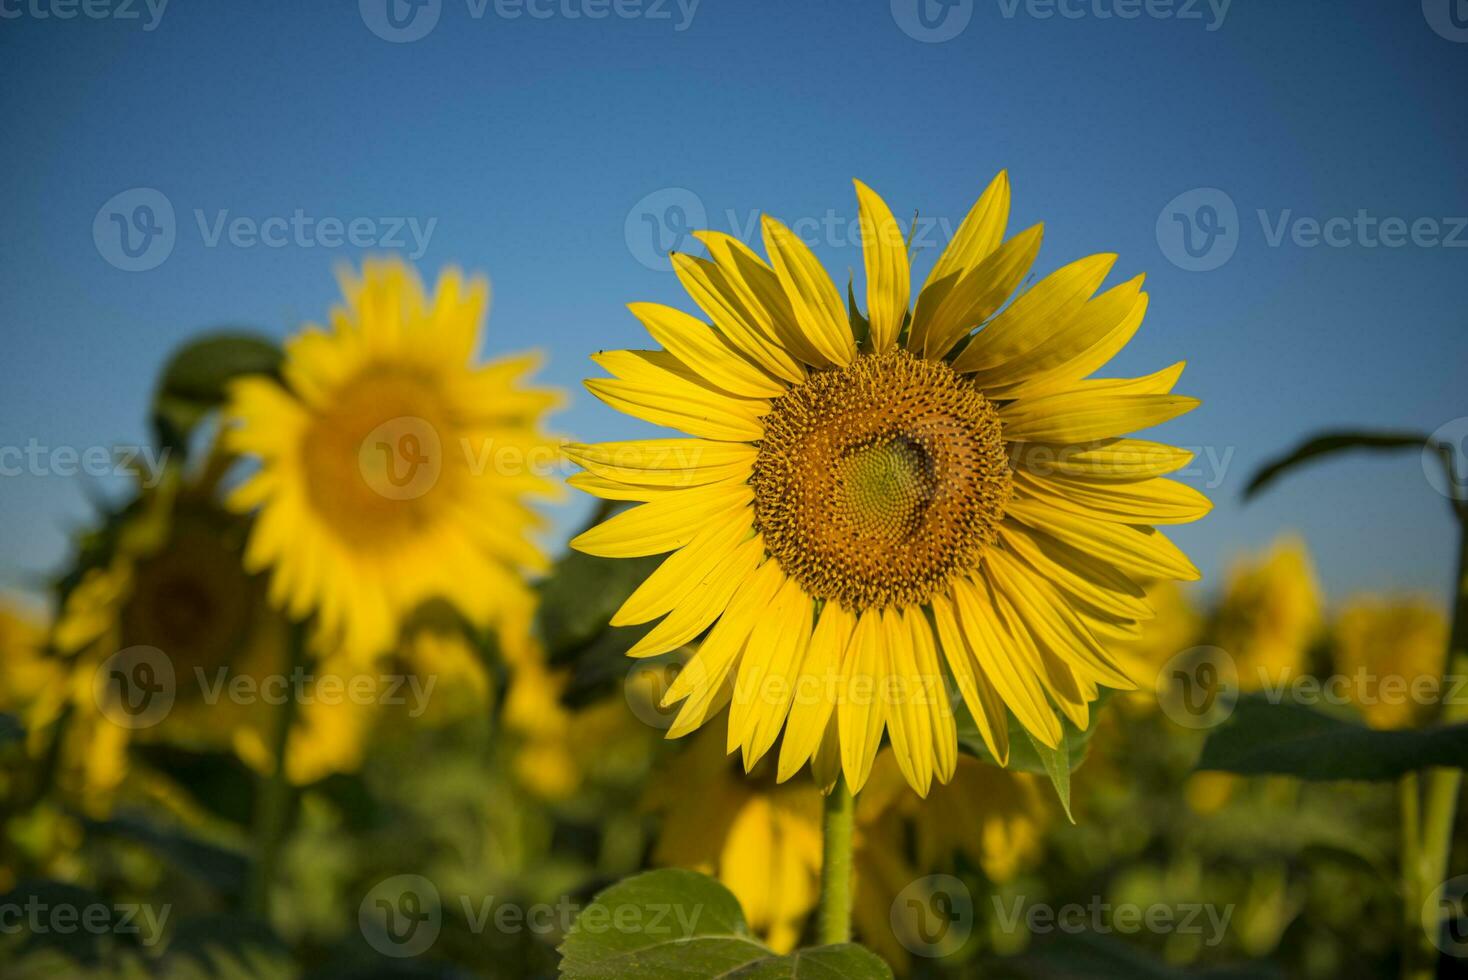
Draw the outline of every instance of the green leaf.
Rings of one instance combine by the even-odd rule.
[[[184,454],[189,435],[204,417],[223,403],[228,382],[244,375],[259,374],[277,376],[284,353],[276,343],[258,335],[228,332],[208,335],[190,342],[175,351],[160,376],[153,403],[153,423],[159,447]]]
[[[83,819],[83,824],[89,835],[132,841],[147,848],[171,866],[231,896],[241,894],[250,861],[242,854],[190,836],[180,829],[156,825],[142,815],[132,814],[104,820]]]
[[[1110,689],[1101,688],[1098,699],[1091,704],[1090,723],[1085,730],[1078,729],[1069,719],[1061,718],[1062,738],[1060,746],[1055,750],[1046,750],[1063,756],[1068,761],[1068,770],[1073,771],[1083,763],[1101,709],[1113,693]],[[1050,774],[1049,760],[1037,750],[1038,743],[1034,742],[1017,718],[1008,714],[1008,728],[1010,751],[1007,769],[1026,772]],[[953,702],[960,750],[996,767],[1001,765],[988,750],[976,723],[964,704],[961,700]]]
[[[570,551],[557,561],[551,572],[539,585],[540,601],[537,613],[537,624],[553,662],[563,662],[595,642],[609,626],[611,617],[641,583],[659,564],[662,556],[634,559],[611,559]],[[624,629],[628,647],[634,642],[637,634]]]
[[[1430,436],[1422,433],[1343,431],[1325,433],[1308,439],[1287,453],[1269,462],[1258,470],[1244,489],[1243,496],[1245,500],[1250,499],[1282,475],[1313,460],[1347,451],[1360,449],[1383,451],[1411,448],[1420,449],[1429,443]]]
[[[1230,717],[1209,734],[1196,768],[1247,774],[1289,775],[1308,780],[1393,780],[1408,772],[1428,767],[1463,768],[1468,761],[1468,724],[1417,730],[1378,730],[1295,703],[1274,703],[1260,694],[1239,699]]]
[[[1067,739],[1062,738],[1057,747],[1053,749],[1036,739],[1030,733],[1026,732],[1029,742],[1043,764],[1045,773],[1051,781],[1067,817],[1071,823],[1075,823],[1071,810],[1070,776],[1073,766],[1071,759],[1070,745]]]
[[[892,973],[872,952],[850,944],[807,950],[780,957],[753,936],[735,897],[714,879],[687,870],[663,869],[633,876],[605,889],[583,910],[561,946],[560,976],[569,980],[691,980],[718,976],[731,980],[890,980]]]
[[[854,274],[849,274],[848,285],[848,305],[849,319],[855,342],[859,347],[865,343],[870,334],[870,320],[859,312],[854,292]]]

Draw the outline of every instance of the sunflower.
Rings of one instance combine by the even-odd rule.
[[[1441,694],[1440,685],[1448,644],[1449,625],[1441,609],[1427,598],[1359,596],[1348,600],[1332,627],[1332,656],[1336,671],[1350,680],[1346,687],[1368,725],[1381,729],[1415,728],[1430,721]]]
[[[523,593],[521,572],[545,567],[544,555],[528,536],[543,525],[527,498],[554,495],[555,444],[540,430],[540,419],[561,400],[555,392],[523,387],[519,380],[538,363],[532,354],[474,366],[488,299],[487,282],[446,271],[430,297],[414,272],[399,260],[366,262],[360,279],[346,271],[340,276],[345,303],[332,311],[329,328],[311,326],[287,343],[281,383],[266,377],[243,378],[232,386],[227,411],[229,448],[260,459],[260,468],[230,497],[233,508],[259,511],[245,557],[250,571],[271,569],[270,598],[296,621],[313,614],[322,645],[368,659],[391,649],[404,616],[426,598],[445,597],[477,626],[490,625],[508,597]]]
[[[1306,544],[1297,535],[1289,534],[1279,537],[1261,554],[1244,556],[1235,561],[1226,574],[1216,630],[1217,644],[1232,656],[1237,667],[1239,688],[1243,691],[1258,691],[1271,686],[1291,683],[1308,670],[1311,648],[1322,629],[1322,599]]]
[[[1162,476],[1188,463],[1189,452],[1124,436],[1195,408],[1196,400],[1171,393],[1183,364],[1135,379],[1090,379],[1136,332],[1148,302],[1139,277],[1097,294],[1116,256],[1096,255],[1062,267],[1004,305],[1026,276],[1041,243],[1039,225],[1004,240],[1010,184],[1000,173],[970,212],[910,306],[911,276],[906,243],[888,205],[858,181],[868,310],[848,310],[813,254],[784,224],[765,216],[761,225],[769,263],[731,235],[698,232],[709,258],[673,254],[673,269],[712,325],[677,309],[641,302],[630,307],[663,350],[611,350],[592,359],[614,377],[586,382],[593,394],[631,416],[686,432],[690,438],[570,446],[567,454],[586,469],[571,482],[600,497],[642,503],[577,536],[572,545],[595,556],[632,557],[672,552],[620,609],[613,623],[630,626],[663,617],[630,651],[633,656],[660,655],[709,631],[696,656],[667,692],[667,704],[682,702],[669,736],[685,735],[729,703],[728,747],[752,767],[784,732],[777,769],[784,780],[810,760],[838,762],[852,792],[866,783],[885,728],[903,774],[920,794],[952,777],[957,763],[956,735],[940,655],[994,756],[1008,758],[1007,711],[1043,744],[1056,745],[1064,716],[1084,726],[1099,686],[1132,687],[1106,645],[1131,634],[1149,610],[1136,580],[1198,577],[1193,564],[1151,525],[1194,521],[1211,507],[1199,493]]]

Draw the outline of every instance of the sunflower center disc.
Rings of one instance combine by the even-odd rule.
[[[765,432],[752,476],[757,521],[771,556],[811,594],[855,610],[922,603],[946,590],[949,577],[973,567],[997,534],[1012,488],[998,413],[980,391],[945,364],[899,352],[860,356],[847,368],[812,373],[807,382],[776,400],[764,420]]]
[[[446,471],[444,446],[449,438],[437,396],[424,381],[404,373],[372,369],[343,385],[331,404],[312,420],[302,444],[302,463],[307,475],[307,492],[314,509],[349,543],[381,544],[382,536],[408,536],[422,531],[434,512],[425,496],[451,474]]]

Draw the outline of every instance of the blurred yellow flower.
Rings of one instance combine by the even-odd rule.
[[[242,568],[245,522],[215,504],[212,485],[194,483],[140,496],[136,515],[122,519],[117,546],[107,566],[88,570],[67,595],[51,637],[64,678],[50,718],[69,703],[62,762],[63,783],[102,812],[128,772],[126,749],[131,742],[165,742],[190,748],[233,750],[247,763],[263,770],[274,764],[270,745],[279,697],[297,697],[300,703],[287,764],[288,777],[303,783],[358,766],[371,708],[343,694],[360,668],[332,655],[293,676],[287,662],[288,625],[264,600],[264,581]],[[132,718],[119,699],[130,697],[123,686],[145,675],[163,700],[157,713]]]
[[[797,945],[805,921],[817,903],[822,850],[820,793],[809,783],[776,784],[766,764],[751,777],[743,776],[724,753],[724,734],[716,724],[700,733],[650,786],[646,797],[649,808],[663,817],[661,830],[652,856],[655,864],[688,868],[717,877],[738,898],[753,931],[779,952],[787,952]]]
[[[1308,658],[1311,646],[1320,633],[1322,621],[1322,599],[1308,552],[1302,538],[1287,534],[1277,539],[1263,555],[1246,557],[1234,562],[1227,575],[1216,628],[1216,643],[1233,658],[1238,670],[1239,689],[1246,692],[1295,681],[1309,669]]]
[[[259,459],[261,467],[230,497],[233,508],[259,512],[246,551],[246,568],[271,571],[270,599],[297,621],[313,614],[320,646],[366,660],[392,650],[403,617],[430,597],[447,598],[477,627],[489,626],[503,606],[523,594],[522,571],[543,569],[546,558],[528,535],[543,525],[527,498],[554,495],[559,485],[549,478],[558,450],[541,428],[541,417],[561,401],[559,393],[520,385],[537,358],[526,355],[474,366],[488,300],[487,281],[446,270],[430,297],[415,272],[400,260],[367,261],[360,276],[341,273],[345,303],[332,310],[328,329],[312,325],[287,342],[281,382],[257,376],[234,382],[226,411],[228,448]]]
[[[1382,729],[1410,728],[1429,722],[1442,693],[1439,685],[1445,663],[1448,638],[1448,620],[1440,608],[1428,599],[1362,596],[1349,599],[1333,623],[1331,645],[1335,671],[1346,679],[1345,687],[1369,726]]]
[[[1171,657],[1198,644],[1204,619],[1190,598],[1191,593],[1174,581],[1164,580],[1149,584],[1145,589],[1146,600],[1153,610],[1154,618],[1141,622],[1139,632],[1133,637],[1118,639],[1109,648],[1120,666],[1137,687],[1136,691],[1127,693],[1122,703],[1132,706],[1156,705],[1156,676]]]

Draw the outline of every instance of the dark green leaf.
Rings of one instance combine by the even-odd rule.
[[[242,826],[249,826],[254,819],[257,778],[233,753],[193,751],[161,744],[133,746],[131,752],[151,768],[166,774],[170,780],[184,790],[202,807],[222,818]]]
[[[1464,767],[1468,762],[1468,724],[1419,730],[1387,731],[1370,729],[1358,723],[1294,703],[1274,703],[1260,694],[1239,699],[1230,717],[1210,733],[1196,768],[1248,774],[1280,774],[1311,780],[1394,780],[1405,773],[1427,767]]]
[[[243,889],[249,862],[243,854],[187,835],[180,829],[156,825],[141,815],[123,815],[107,820],[83,820],[88,834],[132,841],[145,847],[171,866],[210,885],[228,895],[239,895]]]
[[[1082,764],[1101,709],[1113,694],[1109,689],[1101,688],[1099,698],[1091,704],[1090,723],[1085,730],[1079,729],[1067,719],[1061,718],[1062,736],[1061,748],[1053,751],[1063,752],[1072,772]],[[1010,752],[1006,768],[1019,771],[1048,774],[1050,770],[1047,759],[1038,752],[1027,731],[1011,713],[1008,717],[1008,728]],[[984,743],[976,723],[962,701],[955,701],[954,706],[960,750],[993,765],[999,765]]]
[[[891,972],[878,958],[860,947],[845,945],[802,951],[789,957],[778,956],[752,936],[736,898],[716,880],[691,871],[666,869],[636,875],[604,889],[584,910],[562,944],[560,975],[571,980],[684,980],[715,977],[745,980],[828,980],[891,980]]]
[[[1380,451],[1412,448],[1420,449],[1429,442],[1430,435],[1417,433],[1347,431],[1325,433],[1308,439],[1287,453],[1266,464],[1255,473],[1243,492],[1244,499],[1248,500],[1285,473],[1313,460],[1347,451],[1360,449]]]
[[[980,975],[985,976],[1033,978],[1037,980],[1275,980],[1284,978],[1281,970],[1267,963],[1254,963],[1244,966],[1189,970],[1178,969],[1156,959],[1144,951],[1118,939],[1087,933],[1069,933],[1057,931],[1038,938],[1030,950],[1022,955],[993,961]]]
[[[26,733],[25,725],[16,715],[6,712],[0,712],[0,745],[24,740]]]
[[[661,561],[660,557],[633,559],[608,559],[571,551],[558,561],[550,574],[539,586],[540,600],[537,616],[539,628],[553,663],[563,663],[573,659],[585,648],[593,644],[609,626],[612,615]],[[631,630],[621,630],[616,633],[625,639],[626,645],[616,652],[619,657],[641,635]]]
[[[221,405],[226,397],[226,386],[231,380],[247,374],[277,375],[283,354],[279,346],[269,339],[252,334],[227,332],[211,334],[187,343],[173,354],[161,376],[154,396],[153,417],[156,438],[160,447],[178,453],[185,452],[189,434],[208,413]]]

